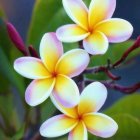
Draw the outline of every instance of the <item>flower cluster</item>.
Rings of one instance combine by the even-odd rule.
[[[88,66],[90,59],[89,54],[95,55],[100,54],[104,54],[107,50],[110,42],[114,43],[117,42],[121,42],[127,40],[132,35],[133,29],[132,25],[127,21],[122,19],[116,18],[111,18],[114,12],[116,5],[116,0],[92,0],[88,9],[82,0],[62,0],[63,5],[65,10],[68,15],[76,24],[72,24],[63,26],[57,29],[56,33],[46,33],[43,37],[40,44],[40,58],[37,58],[29,56],[22,57],[17,59],[14,63],[14,69],[20,74],[25,77],[30,79],[34,79],[28,87],[25,93],[25,99],[27,103],[31,106],[35,106],[40,104],[46,100],[50,96],[51,100],[58,110],[64,113],[51,118],[44,123],[43,124],[40,129],[40,134],[45,137],[57,137],[65,134],[69,132],[68,140],[88,140],[87,131],[95,135],[103,138],[107,138],[113,136],[116,132],[118,128],[117,124],[114,120],[107,116],[103,114],[97,112],[101,108],[105,101],[107,97],[107,90],[105,86],[99,82],[94,82],[89,85],[82,91],[80,96],[79,91],[77,84],[71,79],[81,74]],[[77,42],[83,40],[83,46],[85,50],[81,49],[74,49],[64,53],[63,48],[62,42]]]

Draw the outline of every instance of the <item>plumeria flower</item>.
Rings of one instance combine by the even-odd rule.
[[[99,54],[103,54],[107,51],[109,44],[109,42],[114,43],[126,41],[132,35],[133,29],[132,25],[127,21],[119,18],[111,18],[115,10],[116,6],[116,0],[92,0],[88,9],[82,0],[62,0],[64,8],[69,17],[77,24],[73,24],[65,25],[59,28],[56,32],[58,38],[63,42],[75,42],[84,40],[83,41],[83,46],[86,51],[90,54],[94,55]]]
[[[68,140],[86,140],[88,139],[87,130],[91,133],[97,136],[99,136],[103,138],[107,138],[113,136],[116,132],[118,128],[118,126],[116,122],[111,118],[106,115],[97,112],[102,106],[104,103],[107,97],[107,91],[106,87],[102,84],[98,82],[94,82],[86,87],[83,91],[81,95],[79,104],[75,107],[71,108],[66,108],[62,106],[51,96],[52,100],[56,106],[60,111],[64,113],[53,117],[44,122],[40,128],[40,132],[42,136],[47,137],[57,137],[65,134],[69,132]]]
[[[25,98],[27,103],[32,106],[35,106],[41,103],[47,99],[50,95],[51,94],[55,100],[61,104],[66,107],[72,107],[78,104],[79,100],[79,91],[77,86],[73,80],[71,78],[76,76],[83,72],[88,65],[89,63],[89,56],[87,52],[81,49],[74,49],[63,54],[63,48],[62,44],[57,38],[55,33],[48,33],[43,36],[43,37],[40,44],[40,55],[41,59],[39,59],[32,57],[22,57],[16,60],[14,64],[14,68],[18,73],[27,78],[34,79],[28,87],[25,93]]]

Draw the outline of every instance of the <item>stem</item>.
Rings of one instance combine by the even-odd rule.
[[[33,47],[31,44],[28,48],[31,55],[33,57],[39,58],[39,56],[37,52]]]
[[[33,137],[33,138],[30,139],[32,140],[42,140],[42,138],[40,134],[38,133],[40,132],[36,133]]]
[[[126,94],[131,94],[135,93],[139,88],[140,90],[140,82],[137,83],[131,86],[124,86],[114,83],[114,81],[101,81],[101,83],[105,85],[107,88],[116,90],[122,92]],[[91,83],[95,81],[94,80],[90,80],[86,79],[85,81],[86,85]]]
[[[110,70],[113,69],[117,68],[116,67],[121,65],[126,59],[129,55],[129,54],[135,50],[140,47],[140,35],[135,42],[130,48],[126,50],[120,59],[113,64],[110,64],[110,60],[108,64],[108,65],[96,67],[91,68],[87,68],[84,72],[85,74],[89,73],[93,73],[104,72],[108,75],[107,76],[113,80],[118,80],[122,77],[114,76],[116,75],[112,74]]]
[[[85,86],[84,77],[85,76],[81,75],[78,77],[78,85],[80,93],[82,92]]]
[[[134,44],[125,52],[124,53],[120,59],[116,62],[113,64],[113,67],[119,66],[121,63],[125,61],[129,54],[135,50],[136,49],[140,47],[140,36],[139,36]]]
[[[83,42],[81,40],[79,43],[79,48],[83,49]]]
[[[128,86],[127,87],[117,84],[111,84],[104,82],[103,84],[107,87],[113,89],[114,89],[127,94],[131,94],[135,93],[139,88],[140,90],[140,83],[134,84],[136,85]]]
[[[89,68],[84,71],[84,74],[92,73],[105,72],[109,78],[111,78],[113,80],[118,80],[122,77],[118,76],[117,76],[111,73],[111,72],[108,68],[108,66],[101,66],[99,67]]]

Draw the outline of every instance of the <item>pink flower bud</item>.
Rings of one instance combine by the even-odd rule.
[[[9,36],[11,40],[18,50],[24,54],[26,57],[28,55],[25,44],[24,43],[21,37],[15,28],[11,23],[7,23],[7,29]]]

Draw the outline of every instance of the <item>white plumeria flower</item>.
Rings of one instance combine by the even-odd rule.
[[[40,134],[45,137],[56,137],[61,136],[69,132],[68,140],[86,140],[88,139],[87,130],[91,133],[97,136],[104,137],[102,138],[107,138],[113,136],[116,132],[118,128],[118,126],[116,122],[111,118],[106,115],[97,112],[102,106],[104,103],[107,97],[107,91],[106,87],[102,84],[98,82],[94,82],[86,87],[83,91],[81,95],[79,104],[75,107],[71,108],[66,108],[62,106],[52,97],[51,96],[52,100],[56,106],[60,111],[64,113],[65,114],[58,115],[49,119],[45,122],[43,124],[40,129]]]
[[[32,106],[35,106],[41,103],[47,99],[50,95],[51,94],[55,100],[61,104],[66,107],[72,107],[78,104],[79,100],[79,91],[77,86],[73,80],[71,78],[76,76],[83,72],[88,65],[89,63],[89,56],[87,52],[81,49],[74,49],[70,51],[63,54],[63,48],[62,44],[57,38],[55,33],[48,33],[43,36],[43,37],[41,41],[40,48],[40,53],[41,59],[39,59],[32,57],[22,57],[16,60],[14,64],[14,68],[18,73],[27,78],[34,79],[35,79],[28,87],[25,94],[25,98],[27,103]]]
[[[75,42],[83,40],[83,46],[88,53],[94,55],[99,54],[103,54],[107,51],[109,44],[109,42],[114,43],[126,41],[132,35],[133,29],[132,25],[127,21],[119,18],[111,18],[115,10],[116,6],[116,0],[92,0],[88,9],[82,0],[62,0],[64,8],[69,17],[77,24],[73,24],[65,25],[59,28],[56,32],[58,38],[63,42]]]

